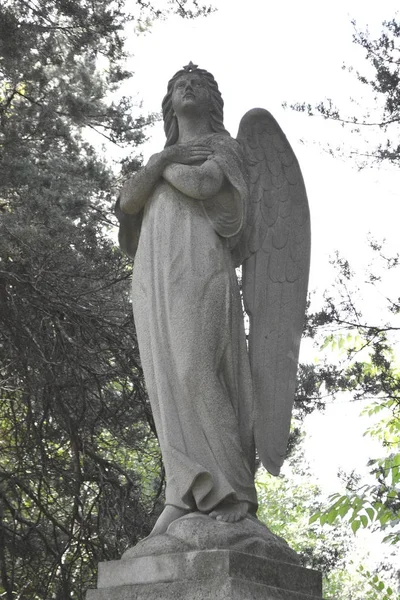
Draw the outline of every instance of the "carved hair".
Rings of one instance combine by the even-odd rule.
[[[173,145],[177,142],[179,134],[178,122],[172,107],[172,92],[176,81],[181,77],[192,73],[196,73],[203,79],[207,86],[210,93],[211,106],[210,113],[210,124],[213,131],[217,133],[223,133],[229,135],[223,124],[223,107],[224,103],[216,82],[212,74],[205,70],[197,68],[193,63],[189,63],[186,67],[176,73],[168,83],[167,93],[162,102],[162,108],[164,123],[164,129],[166,137],[166,141],[165,146]]]

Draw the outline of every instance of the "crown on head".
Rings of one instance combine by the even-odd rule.
[[[191,60],[188,65],[184,66],[183,65],[183,70],[190,72],[194,71],[198,69],[198,65],[194,64]]]

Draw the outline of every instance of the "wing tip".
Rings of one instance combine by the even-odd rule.
[[[273,119],[274,122],[277,123],[275,118],[273,116],[267,109],[257,107],[247,111],[242,117],[239,125],[238,134],[237,138],[240,139],[241,135],[242,128],[246,126],[250,122],[257,119]]]

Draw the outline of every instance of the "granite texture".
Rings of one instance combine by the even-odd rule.
[[[322,598],[320,573],[297,566],[230,550],[206,550],[184,553],[145,557],[115,561],[100,564],[97,590],[90,590],[85,600],[181,600],[285,600],[316,600]]]
[[[132,586],[123,586],[112,590],[106,589],[87,592],[86,600],[320,600],[321,596],[315,596],[282,590],[273,587],[251,582],[232,579],[218,578],[212,581],[201,582],[197,581],[189,585],[185,582],[176,582],[169,584],[156,584]]]
[[[322,579],[320,573],[300,566],[298,556],[283,539],[275,535],[263,524],[256,519],[248,517],[236,523],[225,523],[199,513],[193,513],[171,522],[166,533],[150,537],[125,552],[121,560],[99,563],[98,589],[89,591],[85,600],[316,600],[322,598]]]
[[[256,448],[264,467],[277,476],[286,453],[295,387],[300,339],[304,321],[310,249],[309,213],[306,193],[299,165],[286,137],[271,114],[262,109],[252,109],[241,120],[237,139],[232,138],[223,125],[223,100],[212,74],[190,63],[171,78],[162,104],[166,142],[165,148],[151,157],[147,164],[123,185],[117,206],[121,247],[134,258],[132,301],[141,360],[166,472],[166,506],[152,534],[164,534],[170,523],[187,512],[201,512],[230,523],[255,513],[257,500],[254,482]],[[243,300],[251,323],[247,348],[240,292],[235,271],[237,265],[243,265]]]
[[[223,100],[212,74],[190,63],[172,77],[162,104],[166,146],[122,186],[116,208],[121,248],[133,258],[132,301],[140,355],[166,473],[166,505],[149,537],[126,551],[121,560],[99,565],[98,589],[89,591],[86,600],[309,600],[321,598],[321,575],[300,567],[297,554],[255,518],[257,499],[255,486],[256,452],[270,473],[278,475],[286,453],[295,387],[299,348],[305,310],[310,250],[309,212],[304,184],[297,160],[282,130],[267,110],[253,109],[242,118],[237,139],[232,138],[223,125]],[[235,269],[242,264],[242,295],[250,323],[248,343],[245,335],[241,296]]]
[[[145,539],[125,552],[122,559],[129,559],[143,556],[158,555],[199,550],[225,549],[238,551],[287,563],[299,565],[299,557],[289,546],[286,541],[272,533],[264,524],[254,518],[247,518],[235,523],[227,523],[219,521],[198,512],[192,513],[175,521],[170,524],[166,533]]]

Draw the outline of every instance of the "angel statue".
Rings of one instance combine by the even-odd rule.
[[[310,223],[306,192],[298,162],[281,128],[269,112],[260,108],[248,111],[241,120],[237,139],[233,139],[223,125],[223,101],[214,76],[191,62],[171,78],[162,106],[166,143],[162,151],[153,155],[145,166],[124,184],[115,209],[120,222],[119,240],[122,249],[134,259],[132,297],[134,316],[143,370],[166,472],[166,503],[150,536],[164,533],[173,521],[197,510],[217,520],[232,523],[256,514],[257,502],[255,483],[256,450],[267,471],[277,476],[285,456],[294,397],[299,348],[305,312],[310,249]],[[240,293],[235,268],[241,265],[243,302],[249,318],[250,327],[247,345]]]

